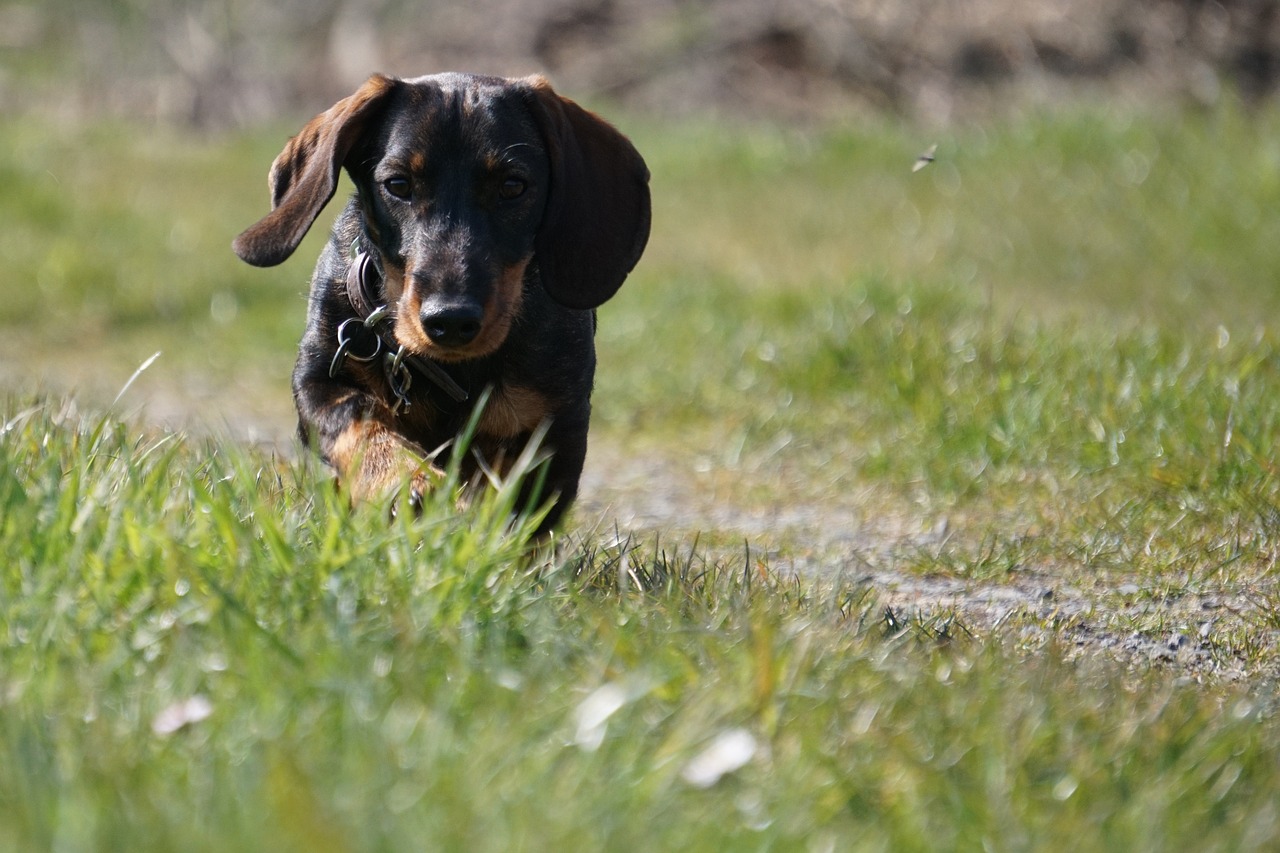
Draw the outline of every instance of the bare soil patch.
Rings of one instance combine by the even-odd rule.
[[[1228,584],[1193,594],[1159,595],[1143,587],[1136,578],[1113,578],[1083,586],[1071,579],[1081,576],[1079,566],[1023,565],[999,577],[969,578],[921,568],[965,531],[953,529],[948,519],[930,519],[884,503],[872,490],[852,491],[840,502],[746,507],[717,494],[709,475],[692,471],[676,460],[628,453],[625,449],[596,440],[591,447],[576,516],[579,523],[600,518],[599,535],[625,537],[678,551],[698,545],[731,560],[752,559],[779,573],[842,580],[864,585],[889,631],[914,625],[944,637],[964,635],[1000,636],[1030,650],[1055,643],[1071,658],[1096,656],[1120,662],[1138,672],[1162,667],[1195,679],[1280,678],[1273,656],[1254,654],[1280,641],[1266,602],[1277,590],[1273,581],[1247,589]]]

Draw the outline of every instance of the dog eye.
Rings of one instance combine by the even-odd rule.
[[[524,194],[527,188],[527,184],[524,180],[514,177],[509,177],[504,180],[500,187],[499,192],[500,197],[504,200],[512,200],[518,198]]]
[[[411,185],[408,179],[401,177],[394,177],[388,179],[383,182],[384,189],[392,196],[398,199],[406,200],[410,198],[411,194]]]

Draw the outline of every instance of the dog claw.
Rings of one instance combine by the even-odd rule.
[[[423,513],[424,503],[424,495],[421,489],[415,487],[410,489],[407,500],[407,504],[414,519],[420,519]],[[401,502],[401,498],[397,497],[390,502],[388,514],[389,521],[393,522],[398,518]]]

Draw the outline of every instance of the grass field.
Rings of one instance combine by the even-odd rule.
[[[460,515],[444,489],[417,524],[345,509],[318,465],[290,448],[287,379],[319,233],[285,266],[265,273],[237,264],[227,245],[266,205],[264,171],[290,127],[216,140],[125,126],[60,127],[21,118],[0,127],[0,254],[7,260],[0,369],[0,850],[806,849],[1266,849],[1280,842],[1280,734],[1275,721],[1280,602],[1275,576],[1280,510],[1273,449],[1280,437],[1280,225],[1280,112],[1120,113],[1098,105],[931,133],[888,121],[826,131],[625,121],[654,172],[655,233],[641,268],[601,314],[592,484],[555,552],[530,551],[502,493]],[[936,142],[937,162],[912,173],[915,154]],[[979,606],[993,590],[1017,592],[1004,607]],[[136,366],[164,351],[113,405]]]

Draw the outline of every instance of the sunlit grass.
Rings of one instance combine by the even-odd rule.
[[[601,317],[592,453],[640,466],[646,498],[680,500],[669,527],[650,532],[580,509],[555,548],[530,548],[506,492],[459,513],[446,487],[417,521],[374,506],[351,512],[316,460],[143,426],[118,411],[166,397],[197,436],[261,416],[278,437],[291,429],[287,381],[322,225],[287,265],[263,272],[233,258],[229,239],[266,211],[265,170],[291,127],[230,140],[125,126],[58,127],[19,118],[0,126],[0,249],[6,259],[0,381],[31,392],[4,396],[0,428],[0,849],[758,849],[1260,849],[1276,844],[1276,733],[1271,681],[1276,671],[1280,363],[1275,350],[1280,241],[1267,214],[1280,200],[1278,113],[1243,114],[1227,106],[1210,113],[1119,115],[1099,107],[932,132],[888,121],[831,130],[627,122],[654,173],[655,233],[642,264]],[[959,607],[886,606],[865,573],[1044,589],[1042,602],[975,619]],[[798,529],[747,530],[707,519],[783,515],[794,507]],[[110,408],[131,373],[158,349],[165,351]],[[912,173],[915,155],[936,141],[937,162]],[[722,774],[702,789],[706,761]]]
[[[1229,565],[1271,565],[1277,500],[1270,451],[1277,441],[1274,287],[1280,259],[1266,216],[1280,189],[1274,112],[1247,115],[1228,105],[1213,112],[1123,115],[1100,108],[1012,117],[991,126],[929,131],[885,121],[834,130],[626,121],[654,172],[655,230],[646,257],[615,301],[602,308],[595,422],[596,447],[661,458],[710,500],[758,508],[809,504],[889,502],[891,513],[970,520],[969,545],[1006,540],[1086,562],[1157,566],[1224,553]],[[246,267],[226,249],[231,236],[266,210],[263,174],[287,130],[225,140],[119,126],[61,127],[20,119],[5,126],[0,239],[10,260],[5,337],[6,382],[25,389],[72,389],[88,403],[108,401],[139,362],[163,349],[131,395],[199,427],[263,423],[279,437],[290,431],[287,375],[303,319],[306,282],[324,223],[289,263],[267,272]],[[913,173],[915,153],[936,141],[936,163]]]
[[[499,498],[458,514],[444,491],[416,523],[388,524],[383,510],[350,513],[315,470],[231,446],[131,430],[108,418],[82,420],[46,404],[7,404],[0,440],[0,593],[0,842],[12,849],[278,850],[555,849],[731,849],[818,844],[846,849],[1079,845],[1112,849],[1238,849],[1269,845],[1280,831],[1273,801],[1277,731],[1267,693],[1125,675],[1105,663],[1067,664],[1052,644],[1026,656],[944,620],[918,620],[878,609],[873,592],[852,583],[778,579],[758,560],[709,560],[694,550],[629,543],[565,543],[558,556],[528,552]]]

